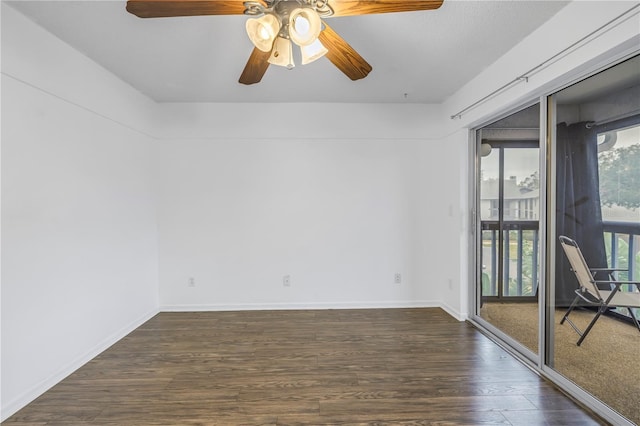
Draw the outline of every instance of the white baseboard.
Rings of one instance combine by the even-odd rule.
[[[0,421],[4,421],[34,400],[55,385],[121,339],[160,312],[156,309],[153,310],[126,325],[106,338],[82,355],[69,363],[59,371],[41,382],[27,391],[3,405],[0,410]]]
[[[440,302],[438,306],[444,310],[450,315],[455,318],[459,321],[466,321],[468,318],[468,314],[463,312],[460,312],[449,305],[445,302]]]
[[[203,304],[160,305],[160,312],[192,312],[215,311],[239,311],[262,310],[318,310],[341,309],[373,309],[396,308],[411,308],[442,307],[442,303],[435,301],[391,301],[387,302],[346,302],[324,303],[267,303],[245,304],[221,304],[217,305]]]

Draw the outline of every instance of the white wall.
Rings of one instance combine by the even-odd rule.
[[[151,170],[153,139],[138,130],[148,126],[146,108],[152,105],[129,87],[2,3],[2,304],[1,308],[2,332],[2,420],[7,417],[158,311],[157,266],[157,241],[153,185]]]
[[[434,290],[438,284],[423,275],[425,263],[435,265],[439,242],[431,241],[427,250],[417,255],[425,220],[440,219],[434,208],[426,218],[419,211],[424,198],[430,204],[441,203],[430,189],[437,186],[439,194],[457,190],[457,160],[440,154],[429,158],[426,167],[421,161],[422,145],[433,143],[428,139],[441,131],[433,122],[440,116],[437,106],[387,105],[269,105],[269,109],[284,118],[282,127],[275,126],[273,114],[260,114],[256,106],[182,105],[160,105],[160,114],[175,120],[164,119],[163,135],[173,135],[159,141],[158,173],[159,189],[158,219],[160,240],[161,308],[174,310],[386,306],[437,306]],[[458,270],[458,259],[453,255],[446,259],[438,258],[438,268]],[[321,110],[322,123],[310,123],[305,117],[309,109]],[[282,286],[284,275],[291,275],[291,287]],[[394,273],[402,273],[402,284],[394,283]],[[195,287],[189,287],[189,277],[195,278]]]
[[[205,103],[160,103],[156,111],[156,134],[162,139],[191,139],[204,138],[229,140],[241,138],[280,139],[341,139],[345,140],[378,139],[390,140],[405,139],[435,139],[442,135],[441,109],[440,105],[420,104],[344,104],[322,103],[275,103],[271,104],[259,103],[254,104],[238,103],[225,104]]]
[[[429,289],[431,298],[437,300],[439,305],[456,318],[464,320],[467,315],[466,297],[467,275],[467,256],[460,253],[466,251],[468,242],[467,234],[469,230],[468,223],[467,203],[468,185],[466,178],[468,159],[467,147],[468,133],[467,129],[461,129],[451,135],[421,145],[419,162],[422,175],[419,181],[419,190],[417,194],[421,201],[419,213],[421,222],[421,236],[418,243],[417,257],[423,260],[419,263],[421,279]]]
[[[638,49],[638,15],[629,15],[597,34],[592,32],[636,5],[629,1],[590,2],[578,1],[568,6],[441,105],[334,105],[328,104],[260,105],[171,104],[159,106],[161,183],[159,211],[161,275],[161,306],[170,309],[326,306],[355,306],[439,303],[458,318],[465,318],[468,308],[470,226],[468,150],[468,128],[505,112],[610,62],[612,58]],[[325,221],[337,229],[352,227],[357,214],[387,201],[410,207],[390,216],[375,210],[373,220],[386,237],[378,241],[394,261],[381,263],[382,253],[375,244],[358,244],[358,239],[346,234],[328,242],[356,248],[361,260],[347,267],[336,265],[320,268],[296,246],[318,236],[300,237],[303,220],[313,224]],[[515,85],[454,120],[449,117],[571,45],[573,49],[530,76],[528,82]],[[377,204],[366,198],[342,199],[331,192],[336,190],[321,171],[329,166],[348,192],[371,194],[379,176],[402,176],[381,189]],[[388,278],[397,268],[408,269],[407,291],[388,287]],[[389,162],[367,161],[369,150],[383,150]],[[331,259],[328,246],[314,253],[319,265]],[[342,208],[342,216],[326,217],[317,203],[326,209]],[[247,257],[237,255],[253,243],[262,249]],[[292,274],[292,287],[285,290],[280,282],[284,274]],[[359,157],[360,174],[369,180],[356,180],[353,160]],[[309,160],[311,152],[320,152],[317,164]],[[304,191],[308,187],[324,195],[315,197]],[[188,288],[188,277],[196,278],[196,287]],[[364,259],[384,267],[368,268]],[[316,184],[311,188],[297,175]],[[574,44],[591,33],[585,43]],[[200,213],[191,212],[192,205],[201,209]],[[295,163],[302,157],[307,163]]]

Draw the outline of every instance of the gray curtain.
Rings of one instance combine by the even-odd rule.
[[[585,122],[568,125],[562,123],[557,126],[557,179],[556,234],[567,236],[578,243],[587,263],[591,267],[607,267],[599,189],[597,139],[597,135],[594,129],[588,129]],[[578,284],[558,240],[556,238],[556,306],[568,306],[575,297],[574,291]]]

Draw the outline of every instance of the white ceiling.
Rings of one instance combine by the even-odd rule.
[[[126,12],[124,1],[10,1],[9,4],[152,99],[161,102],[393,102],[439,103],[444,100],[566,5],[568,1],[475,1],[445,0],[440,10],[334,18],[326,21],[373,66],[373,71],[363,80],[352,82],[325,58],[305,66],[299,65],[291,71],[272,65],[260,83],[248,87],[237,82],[253,47],[245,33],[245,15],[141,19]]]

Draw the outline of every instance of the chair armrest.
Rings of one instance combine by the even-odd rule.
[[[599,281],[593,281],[596,285],[599,284],[613,284],[618,288],[622,285],[635,285],[640,291],[640,281],[632,281],[612,280],[607,280],[603,281],[597,280]]]
[[[615,273],[620,272],[624,272],[628,271],[628,269],[620,268],[589,268],[590,272],[595,279],[598,275],[602,276],[603,274],[611,279],[616,279],[617,277]]]
[[[592,271],[596,271],[600,272],[609,271],[613,272],[616,271],[628,271],[628,269],[624,268],[588,268]]]

